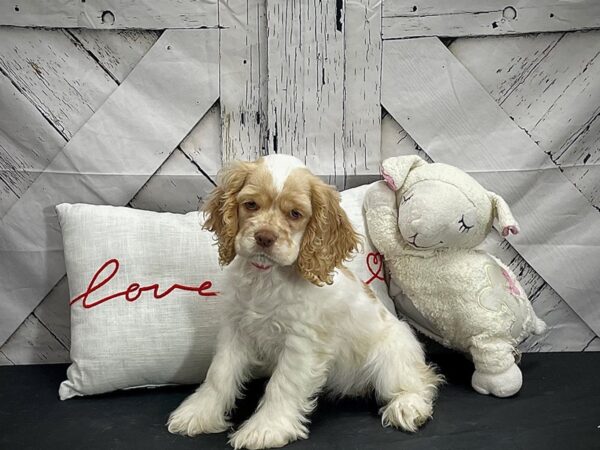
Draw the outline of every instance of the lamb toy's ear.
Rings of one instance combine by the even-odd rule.
[[[411,170],[417,167],[427,164],[428,163],[418,156],[414,155],[393,157],[384,160],[381,166],[381,173],[388,186],[394,191],[400,190],[406,178]]]
[[[501,228],[501,234],[505,237],[511,233],[517,235],[520,230],[518,224],[514,218],[508,205],[504,199],[497,194],[488,191],[488,194],[492,202],[493,211],[498,221],[498,223]]]

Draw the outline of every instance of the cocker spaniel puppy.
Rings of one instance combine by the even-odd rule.
[[[408,325],[389,312],[369,288],[341,265],[359,245],[359,239],[341,206],[338,192],[317,178],[296,158],[284,155],[271,155],[254,162],[235,162],[222,170],[219,184],[205,204],[206,221],[204,226],[217,235],[220,262],[228,267],[229,282],[223,299],[225,312],[218,337],[216,353],[203,384],[172,413],[168,422],[168,431],[192,436],[202,433],[216,433],[229,429],[228,415],[245,382],[252,377],[266,375],[271,377],[255,414],[229,437],[232,447],[255,449],[281,446],[298,439],[308,437],[307,416],[315,408],[317,395],[323,391],[338,395],[359,396],[373,390],[384,405],[380,410],[383,425],[414,431],[432,415],[432,405],[440,379],[426,363],[422,349]]]

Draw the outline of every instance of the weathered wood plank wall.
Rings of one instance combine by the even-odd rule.
[[[508,3],[502,0],[454,0],[450,1],[428,0],[395,0],[385,2],[382,20],[383,39],[436,36],[441,37],[456,37],[567,31],[600,28],[600,3],[596,0],[573,0],[568,2],[553,0],[516,0]]]
[[[436,36],[509,34],[535,31],[541,22],[561,22],[558,31],[600,26],[589,12],[598,5],[579,0],[570,12],[562,13],[563,4],[542,0],[519,1],[513,6],[517,18],[491,0],[477,5],[477,12],[453,3],[445,13],[439,9],[440,2],[386,2],[383,7],[375,0],[306,5],[288,0],[219,0],[212,10],[220,22],[219,102],[214,105],[167,158],[131,200],[129,206],[153,210],[192,211],[212,187],[222,160],[237,158],[250,159],[267,151],[296,152],[318,173],[344,188],[375,179],[380,159],[392,154],[417,153],[427,157],[407,132],[387,114],[381,120],[380,107],[382,39],[398,38],[399,22],[404,34],[414,33],[414,23]],[[0,67],[0,111],[13,110],[11,117],[0,116],[0,217],[4,216],[33,183],[43,169],[115,89],[158,39],[159,31],[33,30],[0,27]],[[448,48],[518,126],[526,132],[594,206],[598,208],[600,138],[598,76],[598,36],[597,32],[457,39]],[[552,326],[547,335],[523,343],[526,351],[599,351],[600,339],[525,260],[508,243],[497,236],[487,245],[518,273],[539,314]],[[66,361],[70,338],[68,318],[68,288],[64,277],[0,350],[0,364]],[[203,26],[185,13],[179,18],[160,13],[144,18],[148,27],[160,28],[177,23],[177,27],[192,28]],[[135,18],[104,24],[96,11],[87,18],[66,17],[72,22],[64,26],[106,27],[136,28]],[[554,16],[531,15],[531,10],[552,7]],[[303,18],[302,26],[284,21],[296,16]],[[114,9],[130,3],[124,0],[110,3]],[[12,14],[0,14],[0,24],[12,19]],[[458,20],[438,20],[440,11]],[[287,124],[290,128],[274,129],[272,123]],[[79,1],[67,4],[81,13]],[[494,27],[489,14],[496,14],[498,23]],[[51,50],[47,56],[41,45],[47,43]],[[488,5],[487,14],[475,14]],[[282,138],[292,147],[282,148]],[[192,3],[179,2],[182,9]],[[587,7],[587,18],[579,12]],[[320,111],[325,122],[313,112]]]

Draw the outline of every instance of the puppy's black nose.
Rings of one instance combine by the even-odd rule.
[[[260,247],[267,248],[271,247],[276,240],[277,240],[277,236],[272,232],[268,230],[258,230],[254,236],[255,240]]]

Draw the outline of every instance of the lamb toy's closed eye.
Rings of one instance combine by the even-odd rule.
[[[520,229],[503,197],[486,190],[470,176],[455,167],[439,163],[429,164],[416,155],[386,159],[381,167],[384,180],[374,184],[366,194],[364,205],[369,237],[384,257],[391,274],[390,291],[396,299],[396,306],[416,328],[443,344],[470,354],[475,365],[471,386],[479,393],[506,397],[518,392],[522,384],[522,375],[514,360],[518,344],[531,334],[541,334],[547,326],[536,316],[526,295],[511,270],[489,254],[475,249],[489,233],[495,220],[502,235],[517,234]]]

